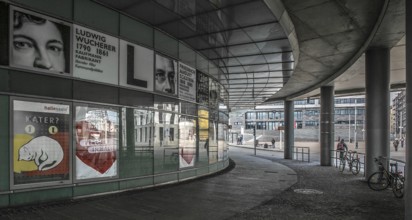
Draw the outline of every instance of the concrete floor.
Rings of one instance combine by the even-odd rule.
[[[52,205],[43,205],[0,210],[0,219],[120,219],[249,219],[374,219],[403,219],[404,207],[403,199],[396,199],[390,190],[379,192],[370,190],[362,176],[355,176],[347,172],[341,173],[334,167],[322,167],[315,158],[311,163],[289,160],[282,160],[283,152],[258,150],[255,157],[253,149],[230,146],[230,156],[236,164],[235,168],[228,172],[208,178],[192,181],[183,184],[118,194],[114,195],[64,202]],[[298,193],[294,190],[303,190],[308,194]]]

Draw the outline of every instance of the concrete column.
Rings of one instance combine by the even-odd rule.
[[[405,206],[405,219],[412,219],[412,208],[408,208],[412,206],[412,152],[411,148],[412,142],[410,139],[412,136],[412,88],[411,90],[412,82],[412,22],[408,22],[412,19],[412,1],[405,1],[406,21],[405,20],[406,32],[406,94],[406,132],[405,130],[406,141],[405,148],[406,152],[405,177],[406,177],[405,184],[404,196]]]
[[[320,162],[321,166],[331,166],[331,151],[334,145],[334,86],[326,86],[321,88],[321,95],[320,130]]]
[[[130,155],[134,155],[135,147],[135,141],[134,122],[134,117],[135,119],[134,113],[134,109],[130,108],[126,108],[126,124],[122,126],[126,126],[126,139],[127,143],[123,143],[123,146],[127,146],[127,154]]]
[[[293,159],[294,145],[294,102],[292,101],[285,101],[284,120],[285,135],[284,146],[285,146],[284,153],[284,159]]]
[[[390,50],[386,48],[371,48],[366,53],[366,72],[365,70],[366,82],[366,151],[365,178],[367,178],[374,172],[378,171],[378,165],[374,162],[374,158],[381,156],[390,158],[390,128],[389,124],[390,116],[390,95],[389,90],[390,74]]]

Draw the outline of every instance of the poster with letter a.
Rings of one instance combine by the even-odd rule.
[[[118,67],[119,39],[78,25],[73,25],[73,75],[80,78],[112,84],[118,84]]]
[[[117,177],[117,162],[119,117],[119,113],[117,109],[104,108],[100,107],[76,106],[75,125],[76,159],[76,179],[81,180],[106,177]]]
[[[13,182],[15,187],[24,184],[32,184],[48,182],[63,182],[70,179],[70,123],[71,119],[70,112],[70,105],[66,104],[35,101],[18,100],[14,99],[12,102],[13,114],[12,122],[13,130],[12,142],[13,168]]]
[[[192,68],[189,66],[180,62],[179,62],[178,66],[179,78],[179,98],[190,101],[195,102],[196,102],[196,69]]]

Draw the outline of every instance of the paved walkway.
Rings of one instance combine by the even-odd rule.
[[[96,219],[168,219],[226,219],[239,213],[244,212],[258,205],[269,201],[277,195],[281,193],[297,182],[297,175],[293,170],[279,163],[263,158],[253,157],[249,149],[233,148],[230,152],[230,157],[235,161],[236,165],[234,169],[221,175],[177,185],[169,186],[151,190],[147,190],[76,201],[49,206],[31,207],[24,207],[19,209],[5,210],[0,210],[0,219],[85,219],[89,220]]]
[[[394,220],[403,219],[404,209],[404,200],[395,198],[390,190],[378,192],[370,190],[362,176],[355,176],[348,172],[341,173],[334,167],[322,167],[316,159],[310,163],[291,160],[282,160],[283,152],[258,150],[255,157],[253,149],[242,148],[230,146],[230,156],[236,163],[236,167],[232,170],[223,174],[189,182],[183,184],[95,198],[86,199],[52,205],[24,207],[18,209],[0,210],[0,219],[85,219],[89,220],[100,219],[217,219],[249,220],[254,219],[302,219],[306,220],[317,219],[389,219]]]

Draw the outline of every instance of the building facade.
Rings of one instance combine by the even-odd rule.
[[[228,113],[218,106],[227,106],[228,96],[226,89],[216,78],[218,69],[215,64],[185,44],[158,29],[96,2],[87,0],[65,0],[61,1],[0,1],[0,59],[0,191],[0,207],[6,207],[117,192],[179,182],[214,173],[229,165],[227,146]]]
[[[284,128],[284,107],[282,102],[271,106],[262,106],[253,110],[245,110],[235,113],[231,113],[230,122],[232,126],[231,133],[251,135],[256,125],[256,135],[261,135],[259,140],[269,142],[274,137],[279,140],[281,139],[282,131]],[[365,140],[364,132],[365,122],[365,100],[364,96],[353,96],[349,97],[335,97],[335,135],[336,139],[342,138],[352,142]],[[319,141],[320,111],[320,99],[309,99],[307,100],[294,101],[294,114],[295,140],[300,141]]]
[[[393,119],[391,126],[393,129],[391,130],[391,134],[392,134],[394,138],[403,139],[405,139],[406,119],[406,94],[405,90],[401,90],[403,91],[398,92],[396,96],[393,98],[392,103],[392,108],[394,121]]]

